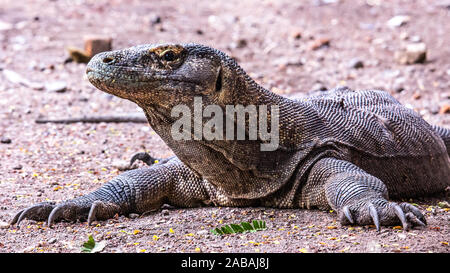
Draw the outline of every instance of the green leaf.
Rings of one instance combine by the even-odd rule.
[[[234,233],[231,227],[227,225],[225,227],[224,225],[221,229],[224,234],[232,234]]]
[[[215,235],[222,235],[223,234],[221,230],[218,228],[214,228],[216,229],[211,229],[211,232]]]
[[[93,235],[89,235],[88,241],[87,241],[82,245],[81,252],[93,253],[100,252],[103,250],[106,245],[106,243],[107,242],[103,241],[96,243],[92,236]]]
[[[255,231],[255,229],[250,223],[246,222],[242,222],[241,224],[245,231],[251,231],[249,232],[254,231]]]
[[[230,224],[231,227],[235,233],[243,233],[245,230],[246,229],[237,224]]]
[[[260,222],[261,224],[261,228],[259,229],[264,230],[266,229],[266,222],[261,220]]]
[[[231,224],[220,227],[215,228],[210,230],[213,234],[218,235],[232,234],[236,233],[253,232],[266,229],[266,225],[265,221],[259,220],[253,220],[251,225],[249,222],[241,222],[241,224]]]

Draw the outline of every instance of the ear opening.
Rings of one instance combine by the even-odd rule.
[[[222,71],[222,67],[220,67],[219,70],[216,80],[215,89],[216,92],[220,92],[222,89],[222,84],[223,78]]]

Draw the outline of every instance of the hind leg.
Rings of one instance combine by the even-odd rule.
[[[434,125],[432,127],[435,132],[442,138],[447,149],[447,153],[449,154],[450,157],[450,129]]]

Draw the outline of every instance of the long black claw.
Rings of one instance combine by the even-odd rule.
[[[133,156],[130,161],[130,165],[131,167],[136,160],[140,160],[144,162],[146,164],[150,166],[151,165],[155,163],[158,159],[154,158],[147,153],[145,152],[141,152],[134,155]]]
[[[408,224],[406,220],[405,215],[402,209],[398,204],[393,204],[394,212],[400,220],[402,224],[404,230],[408,230]]]
[[[89,211],[88,218],[87,222],[89,226],[90,226],[92,222],[96,220],[96,215],[99,208],[99,206],[103,204],[103,202],[99,201],[94,201],[91,206]]]
[[[350,211],[349,206],[345,205],[347,206],[342,207],[344,208],[342,209],[345,216],[351,224],[354,224],[354,220],[353,219]]]
[[[50,202],[43,202],[30,207],[23,210],[16,214],[15,216],[10,223],[12,225],[16,224],[19,225],[21,221],[25,219],[38,220],[38,221],[46,219],[50,212],[53,208],[54,207],[54,203]]]
[[[413,224],[413,226],[421,226],[423,227],[427,225],[421,221],[416,215],[411,212],[407,212],[405,216],[407,220]]]
[[[20,210],[22,211],[18,212],[10,222],[10,225],[13,225],[17,223],[18,221],[18,220],[22,214],[24,210]]]
[[[22,220],[25,219],[26,219],[27,216],[31,215],[32,212],[36,210],[37,206],[32,206],[34,207],[30,207],[22,211],[22,212],[18,218],[17,223],[18,226]]]
[[[380,231],[380,224],[377,210],[376,209],[372,203],[369,203],[368,207],[369,209],[369,213],[376,227],[376,230],[379,231]]]
[[[51,229],[53,222],[54,224],[55,220],[59,219],[62,214],[63,208],[63,206],[56,206],[51,212],[48,218],[47,224]]]
[[[409,212],[410,212],[415,215],[418,220],[420,220],[421,223],[425,225],[427,224],[427,222],[424,216],[420,210],[413,205],[408,203],[402,203],[400,205],[404,211]]]

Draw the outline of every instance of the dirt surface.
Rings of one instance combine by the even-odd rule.
[[[84,73],[85,65],[72,62],[66,63],[68,46],[83,47],[83,36],[94,34],[112,36],[114,50],[139,44],[169,41],[203,43],[222,50],[234,57],[252,77],[265,87],[279,94],[301,96],[311,90],[346,85],[354,89],[385,89],[404,104],[416,110],[430,123],[450,127],[450,3],[443,1],[368,1],[259,1],[117,1],[18,1],[0,0],[0,132],[2,140],[0,144],[0,252],[79,252],[81,244],[92,234],[97,241],[105,240],[105,252],[450,252],[450,210],[437,205],[445,198],[413,200],[427,217],[428,227],[406,231],[398,227],[384,227],[378,234],[373,226],[355,227],[341,227],[334,212],[256,208],[207,208],[187,209],[165,208],[161,211],[130,218],[122,216],[87,227],[86,223],[58,223],[50,230],[44,224],[26,220],[19,227],[6,225],[19,210],[32,204],[47,200],[60,201],[90,192],[119,173],[116,166],[118,160],[127,161],[134,153],[146,150],[158,157],[168,157],[172,152],[146,124],[37,124],[33,121],[40,116],[56,118],[87,115],[125,114],[140,111],[133,103],[102,93],[89,84]],[[212,227],[255,219],[265,220],[268,228],[264,231],[220,237],[208,232]],[[400,65],[393,55],[406,44],[422,42],[427,45],[427,62],[420,64]],[[396,15],[406,15],[410,18],[399,27],[389,26],[387,22]],[[23,78],[11,76],[9,71],[17,72]]]

